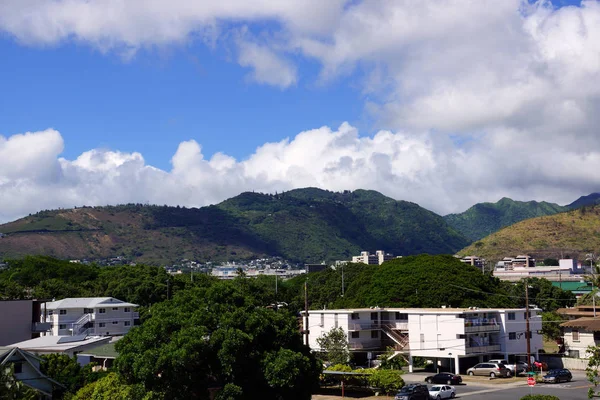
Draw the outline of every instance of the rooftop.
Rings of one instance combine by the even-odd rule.
[[[37,352],[64,352],[76,348],[93,344],[99,345],[110,341],[112,337],[95,337],[61,336],[42,336],[37,338],[28,340],[10,345],[10,347],[15,347],[29,351]]]
[[[99,297],[87,298],[81,297],[83,298],[67,298],[60,300],[47,303],[46,308],[49,309],[56,309],[61,308],[65,309],[78,308],[92,308],[104,305],[109,306],[136,307],[139,305],[125,302],[121,300],[110,297]]]
[[[115,342],[109,343],[93,348],[92,350],[80,353],[82,355],[93,356],[99,358],[109,358],[114,359],[118,356],[118,352],[115,349]]]
[[[349,314],[357,312],[374,312],[378,311],[387,312],[397,312],[417,314],[418,313],[445,313],[449,314],[464,313],[494,312],[517,311],[525,311],[525,308],[512,309],[504,308],[478,308],[474,307],[470,308],[452,308],[448,307],[430,308],[408,308],[386,307],[376,307],[372,308],[337,309],[309,310],[309,313],[335,313],[342,314],[346,313]],[[530,310],[537,310],[537,308],[530,307]]]
[[[582,328],[588,331],[595,332],[600,331],[600,318],[578,318],[578,319],[566,322],[561,324],[560,326],[563,327]]]

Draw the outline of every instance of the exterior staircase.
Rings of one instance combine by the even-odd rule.
[[[93,314],[89,313],[85,314],[72,324],[72,328],[71,330],[73,336],[78,335],[88,334],[93,328]],[[90,323],[92,323],[92,325],[90,328]]]
[[[386,335],[396,343],[396,350],[402,351],[409,343],[409,337],[407,333],[402,333],[395,329],[393,325],[386,324],[382,324],[381,329]]]

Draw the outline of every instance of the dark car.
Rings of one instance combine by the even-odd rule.
[[[424,381],[431,384],[433,383],[438,384],[457,385],[460,384],[462,380],[461,376],[450,373],[440,373],[435,375],[427,377]]]
[[[543,378],[543,383],[551,383],[568,382],[572,380],[572,376],[571,372],[567,369],[555,369],[549,371]]]
[[[410,384],[405,386],[398,392],[394,398],[396,400],[429,400],[430,397],[428,389],[426,385],[418,384]]]

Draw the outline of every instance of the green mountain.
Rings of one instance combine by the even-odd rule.
[[[503,198],[495,203],[478,203],[462,213],[445,215],[444,218],[449,225],[469,239],[475,241],[487,236],[505,227],[526,219],[543,216],[550,215],[569,210],[569,206],[562,206],[552,203],[531,201],[525,202],[517,201],[507,198]]]
[[[135,204],[104,207],[87,207],[64,210],[44,211],[0,226],[0,257],[17,257],[27,254],[39,254],[72,259],[94,259],[121,256],[140,262],[169,263],[185,258],[206,261],[237,260],[272,255],[300,262],[319,262],[324,260],[349,259],[363,250],[373,251],[379,249],[399,255],[425,253],[453,253],[467,245],[469,241],[449,226],[442,217],[413,203],[393,200],[377,192],[360,190],[337,193],[311,188],[306,188],[273,195],[246,192],[216,205],[199,208],[189,208]]]

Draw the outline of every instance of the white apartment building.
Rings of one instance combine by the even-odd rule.
[[[375,254],[371,254],[367,251],[362,251],[360,255],[352,257],[352,263],[362,263],[370,265],[380,265],[384,262],[396,258],[392,254],[386,253],[382,250],[376,250]]]
[[[135,310],[138,306],[134,304],[125,302],[111,297],[100,297],[96,298],[67,298],[52,302],[46,303],[46,307],[41,310],[46,316],[44,320],[51,323],[50,335],[59,336],[69,335],[108,336],[119,336],[127,333],[139,318],[139,314]]]
[[[553,281],[578,281],[583,279],[582,275],[586,273],[584,268],[579,267],[577,260],[571,259],[561,259],[558,266],[526,266],[523,262],[506,264],[502,261],[498,263],[493,272],[494,276],[502,280],[511,281],[517,281],[524,278],[533,277],[544,278]]]
[[[525,309],[443,308],[424,309],[412,308],[383,308],[320,310],[310,310],[308,319],[309,337],[309,346],[316,351],[320,350],[316,339],[335,328],[341,328],[347,333],[350,350],[359,358],[359,352],[364,357],[367,352],[375,353],[383,351],[390,346],[407,355],[409,359],[409,368],[412,372],[412,357],[423,357],[445,366],[456,373],[463,371],[477,363],[493,358],[504,358],[510,361],[527,358]],[[536,355],[543,346],[541,333],[542,325],[540,309],[530,308],[530,347],[531,355]]]

